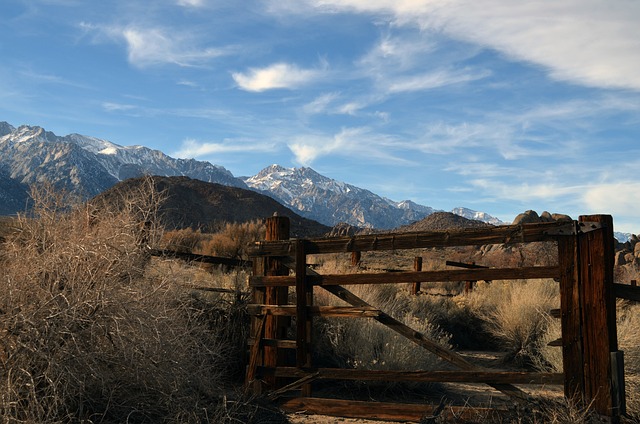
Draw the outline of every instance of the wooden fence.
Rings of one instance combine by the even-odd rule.
[[[529,397],[515,384],[563,384],[566,397],[593,408],[598,413],[616,422],[625,409],[623,357],[617,346],[615,301],[617,297],[638,300],[638,288],[613,283],[614,242],[612,217],[607,215],[580,216],[578,221],[527,224],[455,231],[385,234],[316,239],[289,239],[289,221],[283,217],[267,218],[267,238],[252,249],[253,275],[250,279],[252,294],[252,337],[246,379],[247,388],[273,399],[294,393],[298,396],[280,403],[285,410],[303,410],[310,413],[403,420],[417,420],[438,410],[436,405],[397,404],[377,402],[360,402],[312,397],[312,383],[315,379],[484,383],[521,402],[529,402]],[[493,280],[537,279],[552,278],[559,282],[561,298],[560,313],[562,332],[563,373],[544,373],[493,371],[474,364],[455,351],[445,348],[361,299],[343,285]],[[414,271],[376,274],[321,275],[307,266],[307,255],[444,247],[543,242],[557,243],[557,265],[507,268],[488,268],[474,267],[453,270],[421,271],[421,264],[414,264]],[[455,366],[457,371],[372,371],[313,367],[312,358],[313,342],[311,338],[313,318],[318,317],[367,317],[377,321]],[[313,306],[313,292],[317,287],[328,291],[351,306]],[[285,338],[291,317],[295,317],[295,339]],[[288,305],[288,287],[295,289],[295,305]],[[287,350],[295,350],[295,363],[287,363],[286,354]]]

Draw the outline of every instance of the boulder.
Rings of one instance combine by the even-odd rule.
[[[536,223],[541,222],[540,218],[536,212],[532,210],[527,210],[526,212],[522,213],[517,216],[516,217],[513,222],[512,225],[517,225],[531,223]]]
[[[569,215],[556,213],[554,213],[551,215],[554,221],[572,221],[572,219]]]

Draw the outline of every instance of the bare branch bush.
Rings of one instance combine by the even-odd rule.
[[[0,293],[0,416],[3,422],[55,423],[60,422],[142,423],[171,422],[221,422],[220,397],[231,349],[217,330],[226,324],[224,316],[212,316],[206,299],[195,299],[166,275],[145,272],[150,259],[146,251],[162,237],[157,215],[163,195],[155,191],[151,178],[138,191],[125,196],[117,208],[78,203],[63,193],[54,192],[48,185],[33,190],[34,215],[17,219],[17,231],[8,236],[0,251],[0,279],[3,289]]]
[[[214,256],[220,256],[238,259],[248,259],[247,249],[251,243],[265,238],[266,228],[262,222],[258,221],[252,221],[243,223],[226,223],[222,225],[220,229],[211,235],[206,239],[201,241],[196,250],[197,253]]]
[[[465,306],[485,322],[485,329],[505,348],[507,353],[505,360],[513,362],[518,365],[531,366],[544,366],[545,369],[558,367],[557,358],[548,361],[544,356],[546,345],[552,320],[549,314],[550,310],[560,306],[558,284],[551,280],[522,281],[495,282],[471,293],[466,299]]]

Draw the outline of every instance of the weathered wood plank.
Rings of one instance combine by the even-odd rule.
[[[264,337],[261,341],[262,346],[276,347],[280,349],[292,349],[292,350],[297,348],[296,341],[294,340],[267,339],[266,339]],[[256,338],[250,337],[247,342],[249,346],[253,346],[256,342]]]
[[[576,236],[567,236],[558,239],[558,255],[559,265],[561,269],[560,282],[561,308],[561,319],[563,354],[563,368],[565,375],[565,398],[578,402],[583,401],[582,397],[584,393],[584,382],[582,338],[581,283],[578,272],[580,260]]]
[[[413,272],[420,272],[422,271],[423,263],[423,259],[420,255],[414,258]],[[417,295],[420,290],[421,286],[421,282],[413,282],[412,284],[411,291],[410,291],[412,295]]]
[[[260,367],[258,373],[262,375],[274,375],[278,377],[287,377],[300,378],[307,375],[315,375],[319,379],[363,381],[388,381],[398,382],[403,381],[422,382],[484,383],[489,384],[529,384],[562,385],[564,381],[564,373],[541,373],[506,371],[398,371],[327,368],[304,368],[288,367],[268,368]]]
[[[567,222],[553,222],[478,228],[470,228],[461,230],[394,234],[381,234],[315,239],[308,240],[307,254],[316,254],[350,252],[358,251],[393,250],[436,247],[494,244],[508,244],[526,242],[553,241],[556,236],[552,234],[560,231],[567,226]],[[250,256],[291,256],[295,251],[295,243],[291,241],[271,242],[257,242],[250,251]]]
[[[454,406],[416,404],[408,404],[331,399],[313,398],[306,397],[290,399],[280,404],[280,408],[286,412],[325,415],[340,417],[412,422],[418,422],[425,418],[436,415],[446,421],[475,420],[474,422],[498,422],[500,415],[506,413],[506,409],[490,408],[482,408]]]
[[[579,271],[581,275],[583,303],[582,314],[585,387],[585,401],[592,402],[595,411],[602,415],[613,416],[618,410],[618,405],[613,404],[618,395],[613,394],[611,359],[610,353],[618,350],[617,343],[615,295],[613,285],[613,269],[614,255],[613,220],[610,215],[579,216],[579,222],[602,222],[602,227],[578,236],[579,251],[581,256]]]
[[[636,286],[616,283],[614,285],[615,294],[617,298],[635,301],[640,301],[640,287]]]
[[[414,330],[387,314],[382,312],[380,316],[374,318],[379,322],[398,333],[450,363],[451,363],[464,370],[472,370],[483,371],[483,368],[471,363],[459,354],[446,348],[435,342],[427,338],[421,333]],[[346,289],[340,286],[323,286],[323,288],[353,306],[362,307],[370,307],[372,306]],[[500,384],[492,384],[493,387],[514,398],[523,401],[528,400],[528,396],[518,388],[510,385]]]
[[[256,341],[252,347],[251,345],[249,360],[245,382],[246,387],[252,384],[255,379],[257,369],[259,364],[261,347],[262,347],[261,342],[264,332],[264,326],[266,319],[265,315],[260,321],[256,329],[255,338]]]
[[[189,262],[196,262],[217,265],[222,265],[231,267],[252,268],[252,261],[248,261],[230,258],[212,256],[181,252],[165,249],[162,250],[158,249],[153,249],[148,252],[153,256],[174,258]]]
[[[270,393],[267,397],[270,400],[274,400],[278,398],[287,392],[293,390],[304,387],[306,385],[307,385],[318,377],[317,373],[313,374],[308,374],[299,379],[276,390]]]
[[[265,219],[266,231],[266,239],[275,241],[280,240],[288,240],[290,236],[290,223],[289,218],[282,216],[275,216]],[[270,339],[285,339],[290,322],[290,317],[266,315],[264,337]],[[288,302],[288,287],[266,287],[264,303],[274,305],[286,305]],[[278,348],[270,346],[264,346],[263,351],[263,362],[265,366],[285,365],[285,359],[284,355],[279,355]],[[276,258],[266,258],[266,276],[288,275],[290,271]],[[265,379],[266,383],[272,388],[281,386],[284,382]]]
[[[336,317],[375,317],[380,315],[380,310],[373,308],[365,308],[346,306],[311,306],[307,308],[309,316]],[[248,305],[248,311],[250,315],[256,315],[295,316],[297,311],[297,306]]]
[[[352,274],[342,275],[336,274],[307,276],[309,283],[318,286],[347,285],[354,284],[385,284],[419,282],[441,282],[475,280],[512,280],[521,279],[556,278],[560,276],[560,268],[556,266],[540,266],[536,267],[506,268],[468,269],[413,272],[406,272],[359,274]],[[255,276],[250,278],[250,286],[255,287],[282,287],[293,286],[297,283],[295,277],[289,276]]]

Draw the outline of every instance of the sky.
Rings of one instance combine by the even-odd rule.
[[[612,214],[616,231],[640,233],[640,2],[631,0],[514,1],[510,0],[153,0],[1,0],[0,5],[0,120],[15,125],[38,125],[59,135],[75,133],[102,138],[121,145],[144,145],[175,157],[200,159],[223,166],[237,176],[252,176],[266,166],[309,167],[328,177],[361,187],[397,201],[408,199],[443,211],[461,206],[491,214],[507,222],[525,210],[579,215]]]

